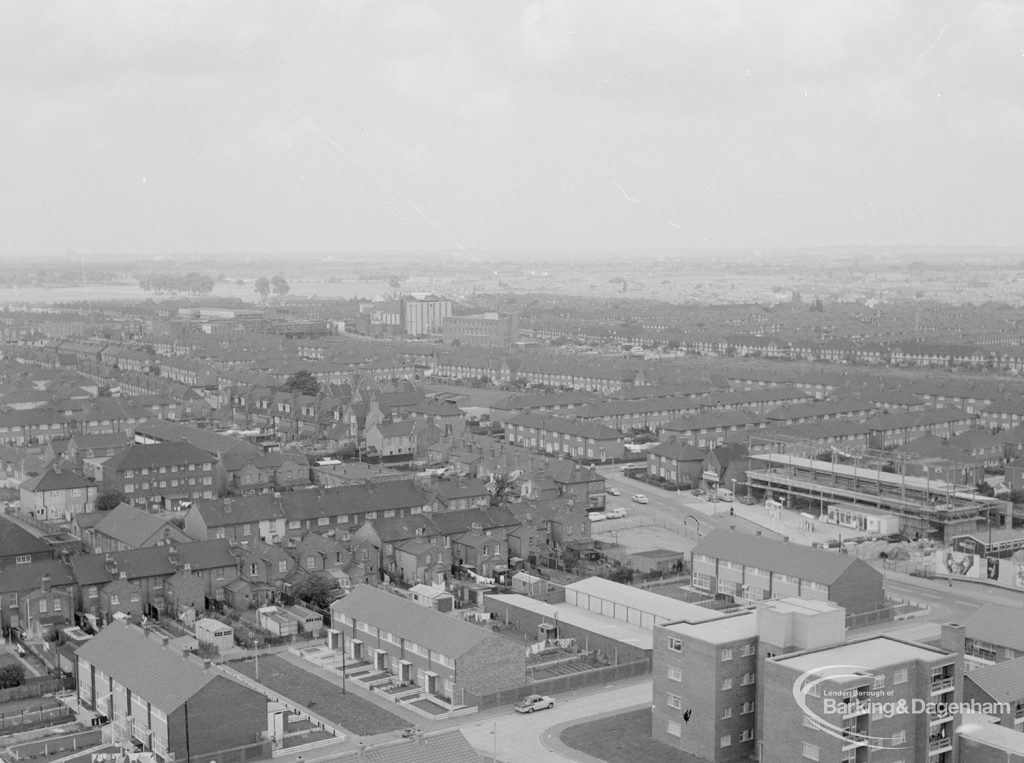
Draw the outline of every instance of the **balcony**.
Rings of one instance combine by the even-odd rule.
[[[952,741],[951,737],[930,737],[928,744],[928,753],[930,756],[939,754],[945,752],[952,751]]]
[[[936,695],[952,691],[954,687],[954,678],[952,677],[934,678],[931,683],[931,695]]]

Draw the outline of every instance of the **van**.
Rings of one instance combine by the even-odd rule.
[[[605,512],[605,516],[610,519],[613,518],[624,518],[627,513],[625,509],[621,507],[617,507],[612,509]]]
[[[734,500],[734,495],[732,491],[728,489],[722,488],[718,488],[716,492],[719,501],[726,501],[730,502]]]

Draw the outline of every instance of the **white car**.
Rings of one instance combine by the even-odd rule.
[[[643,494],[634,494],[631,499],[633,503],[644,504],[648,504],[648,498]]]
[[[591,522],[603,521],[606,517],[603,512],[589,512],[588,517]]]
[[[521,713],[531,713],[537,710],[553,708],[555,705],[555,698],[544,695],[529,695],[514,705],[515,711]]]
[[[609,519],[618,518],[624,518],[627,513],[625,509],[620,507],[617,507],[606,512],[604,516]]]
[[[614,496],[619,496],[621,491],[614,487],[606,487],[606,494]]]

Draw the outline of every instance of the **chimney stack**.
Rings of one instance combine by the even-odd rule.
[[[51,577],[47,572],[41,577],[42,590],[44,593],[48,593],[50,589]]]

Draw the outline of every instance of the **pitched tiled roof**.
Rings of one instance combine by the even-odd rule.
[[[521,413],[507,420],[509,425],[517,425],[574,436],[602,440],[614,440],[621,438],[621,433],[617,430],[603,425],[559,416],[531,413]]]
[[[62,561],[58,560],[45,560],[26,564],[10,564],[0,569],[0,593],[32,590],[40,586],[44,575],[49,575],[51,586],[58,586],[74,585],[76,581],[70,566]]]
[[[115,620],[77,650],[76,655],[101,670],[113,679],[166,713],[174,711],[214,680],[231,680],[215,669],[206,670],[192,658],[184,657],[180,651],[167,648],[136,626]]]
[[[828,585],[834,584],[853,564],[865,563],[854,556],[782,542],[728,530],[716,530],[699,541],[693,553],[736,562]]]
[[[111,457],[104,465],[104,470],[112,473],[132,469],[151,468],[165,466],[214,462],[214,457],[191,444],[178,442],[150,444],[133,444],[123,451]]]
[[[106,535],[134,548],[140,547],[163,529],[169,528],[174,541],[180,542],[188,537],[168,522],[155,515],[123,503],[106,513],[94,527],[96,532]]]
[[[78,473],[64,469],[49,469],[41,474],[22,483],[20,487],[30,492],[36,492],[85,488],[95,484]]]
[[[494,635],[490,630],[470,623],[457,616],[448,615],[425,608],[397,595],[366,585],[358,585],[346,596],[331,604],[332,614],[339,613],[387,631],[399,637],[406,638],[439,654],[454,658],[458,658]]]
[[[677,461],[703,461],[706,454],[704,450],[695,447],[687,442],[683,442],[676,440],[671,440],[660,444],[648,451],[649,454],[659,457],[663,457]]]
[[[0,516],[0,558],[9,556],[26,555],[46,552],[51,548],[48,544],[16,523],[3,516]]]
[[[70,562],[75,578],[79,585],[99,585],[109,582],[122,572],[131,580],[149,577],[171,576],[177,569],[172,561],[173,547],[181,565],[188,564],[193,571],[235,566],[235,558],[231,555],[229,541],[222,539],[199,541],[171,546],[157,546],[110,553],[116,573],[107,570],[105,554],[81,554],[70,557]]]
[[[981,609],[967,619],[965,624],[967,637],[1002,647],[1009,647],[1024,653],[1024,627],[1022,627],[1022,615],[1020,607],[1012,607],[994,603],[985,603]]]
[[[1015,702],[1024,698],[1024,656],[973,670],[965,674],[965,680],[969,679],[988,694],[994,701],[1009,702]]]

